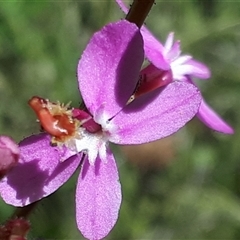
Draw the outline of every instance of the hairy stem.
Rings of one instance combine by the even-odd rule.
[[[126,21],[127,20],[130,22],[135,23],[140,29],[143,24],[148,14],[151,9],[152,5],[154,4],[154,0],[134,0],[132,5],[126,17]]]

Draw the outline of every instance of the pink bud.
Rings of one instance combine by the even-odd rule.
[[[6,175],[18,162],[20,151],[17,144],[10,138],[6,136],[0,136],[0,179]]]

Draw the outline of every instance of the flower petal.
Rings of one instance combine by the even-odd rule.
[[[172,62],[171,61],[171,65],[172,69],[174,67],[181,66],[192,59],[192,56],[188,55],[181,55],[183,56],[179,56],[177,59]]]
[[[201,101],[201,95],[197,88],[191,84],[183,82],[172,82],[164,88],[158,89],[142,96],[135,100],[113,118],[114,125],[120,126],[117,132],[110,137],[110,141],[120,144],[139,144],[149,142],[163,138],[177,131],[193,118],[197,112]]]
[[[100,150],[102,155],[103,154],[104,154],[105,145],[107,144],[107,140],[100,134],[93,133],[90,133],[84,129],[82,129],[80,128],[81,131],[79,131],[81,138],[75,140],[76,146],[77,151],[80,152],[84,151],[88,156],[88,158],[90,165],[94,165],[95,162],[98,154],[100,154]]]
[[[169,62],[171,62],[178,58],[180,56],[181,52],[180,46],[180,42],[179,40],[175,42],[170,50],[168,52],[167,51],[165,55]]]
[[[6,203],[16,206],[25,206],[46,196],[57,190],[62,185],[67,181],[79,165],[81,158],[81,154],[70,157],[73,153],[64,148],[52,147],[50,145],[50,137],[46,134],[41,134],[31,136],[25,139],[19,144],[20,148],[20,157],[18,165],[0,182],[0,194]],[[64,163],[59,161],[67,159]]]
[[[144,40],[144,49],[145,55],[151,63],[152,63],[158,68],[163,70],[167,70],[170,69],[170,65],[169,64],[165,59],[163,55],[164,48],[163,46],[153,35],[145,26],[142,26],[140,30]],[[122,0],[115,0],[125,14],[127,14],[128,10],[127,6],[126,6]]]
[[[84,101],[89,111],[94,115],[99,108],[103,108],[109,115],[111,117],[121,110],[128,100],[135,88],[139,78],[140,69],[144,58],[142,37],[139,30],[136,25],[125,20],[122,20],[115,23],[110,23],[98,32],[94,34],[86,48],[79,62],[78,69],[78,75],[79,87]]]
[[[210,78],[211,74],[211,73],[208,67],[204,64],[193,59],[188,59],[190,60],[184,61],[186,62],[181,64],[174,62],[172,65],[172,69],[174,74],[179,75],[190,75],[193,77],[195,77],[201,79],[206,79]],[[179,59],[181,59],[180,57]]]
[[[214,130],[220,132],[227,134],[233,134],[234,132],[233,128],[224,121],[212,108],[211,109],[203,99],[202,101],[199,110],[199,111],[197,114],[197,116],[205,125]]]
[[[128,8],[127,7],[122,0],[115,0],[125,14],[129,13],[128,12]]]
[[[102,162],[98,156],[94,166],[90,165],[86,158],[82,171],[79,177],[76,194],[76,218],[78,227],[82,234],[88,239],[101,239],[105,237],[111,230],[115,224],[118,218],[118,215],[121,202],[121,187],[119,180],[117,168],[114,157],[108,150],[107,159]]]
[[[166,52],[168,52],[172,49],[173,45],[174,36],[174,32],[170,32],[165,43],[164,48]]]
[[[153,35],[146,27],[142,26],[141,29],[141,33],[143,37],[144,43],[144,50],[146,58],[159,69],[166,70],[170,69],[170,66],[168,62],[165,58],[163,54],[164,54],[164,48],[163,46]]]
[[[226,123],[209,105],[202,99],[200,106],[199,111],[197,114],[197,116],[205,125],[214,130],[217,131],[227,134],[233,134],[234,132],[234,131],[231,126]],[[188,77],[183,81],[186,81],[196,86],[196,85],[190,77]]]

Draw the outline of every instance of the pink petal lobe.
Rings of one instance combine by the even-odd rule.
[[[201,101],[201,95],[198,89],[192,84],[181,82],[172,82],[164,88],[155,90],[136,99],[118,114],[112,120],[116,126],[120,126],[116,133],[111,136],[110,141],[119,144],[138,144],[150,142],[159,139],[163,138],[178,131],[182,127],[189,121],[192,119],[197,112]]]
[[[145,26],[142,26],[141,29],[141,33],[143,37],[144,43],[144,52],[147,59],[154,65],[158,68],[163,70],[167,70],[170,69],[170,64],[164,56],[164,48],[163,46],[153,35]]]
[[[119,210],[122,198],[121,193],[121,187],[119,180],[117,168],[114,157],[108,150],[106,162],[99,159],[99,157],[97,158],[94,166],[89,165],[88,159],[85,160],[84,165],[79,177],[78,182],[76,194],[76,214],[77,224],[79,229],[85,238],[90,239],[101,239],[105,237],[111,230],[114,226],[118,218]]]
[[[180,41],[176,41],[173,45],[171,49],[167,52],[165,56],[166,56],[167,59],[171,62],[173,61],[179,57],[181,53],[180,45]]]
[[[115,0],[125,14],[127,14],[128,10],[127,6],[126,6],[122,0]]]
[[[233,128],[229,125],[204,101],[204,99],[202,99],[200,106],[199,111],[197,114],[197,116],[205,125],[214,130],[217,131],[227,134],[233,134],[234,132]],[[188,77],[184,80],[186,81],[196,86],[196,85],[190,77]]]
[[[24,206],[29,204],[49,195],[55,191],[69,179],[79,165],[81,157],[81,154],[76,155],[75,153],[69,152],[66,148],[50,147],[50,137],[46,134],[42,133],[42,134],[30,136],[19,143],[20,151],[20,157],[18,165],[13,168],[10,172],[0,183],[0,194],[6,203],[16,206]],[[60,162],[60,160],[65,160],[64,162]]]
[[[208,67],[204,64],[200,62],[193,59],[190,59],[184,64],[178,67],[181,72],[180,67],[182,70],[182,74],[187,75],[192,75],[190,76],[195,77],[201,79],[206,79],[210,78],[211,74],[211,73]]]
[[[126,103],[134,90],[139,78],[139,72],[144,58],[142,37],[139,30],[136,25],[125,20],[122,20],[115,23],[110,23],[93,35],[84,52],[79,62],[78,69],[78,75],[79,87],[84,101],[89,111],[93,114],[100,108],[104,107],[104,109],[111,117],[117,113]]]
[[[205,125],[214,130],[220,132],[227,134],[233,134],[234,132],[233,128],[224,121],[211,107],[207,105],[207,104],[203,99],[202,101],[199,110],[199,111],[197,114],[197,116]]]
[[[164,47],[166,52],[168,52],[172,49],[173,45],[174,37],[174,32],[170,32],[165,43]]]

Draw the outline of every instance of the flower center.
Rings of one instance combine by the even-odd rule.
[[[69,140],[73,138],[81,138],[79,129],[80,127],[86,129],[90,133],[95,133],[101,130],[101,126],[94,121],[91,115],[84,111],[79,109],[70,109],[69,104],[65,105],[58,103],[53,103],[48,100],[35,96],[30,99],[28,103],[35,112],[40,123],[43,129],[52,136],[51,144],[64,143]]]

